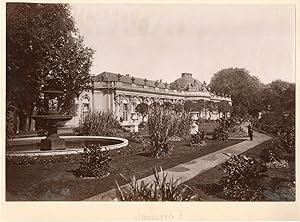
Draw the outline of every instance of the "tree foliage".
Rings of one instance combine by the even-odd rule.
[[[220,71],[215,74],[212,78],[209,86],[213,92],[223,93],[231,95],[232,100],[233,102],[233,106],[239,106],[246,107],[248,112],[251,114],[256,115],[260,109],[260,105],[259,96],[257,96],[260,92],[262,84],[257,77],[250,75],[246,69],[238,68],[228,68]]]
[[[187,100],[186,102],[185,100],[184,106],[184,110],[187,112],[198,111],[198,107],[199,108],[197,103],[195,101]]]
[[[216,102],[216,106],[218,113],[219,113],[223,115],[223,117],[226,117],[226,114],[232,112],[233,109],[231,105],[226,101],[222,101],[217,103]]]
[[[276,80],[266,85],[263,90],[262,101],[263,112],[261,117],[257,123],[257,126],[264,130],[277,134],[284,129],[291,128],[295,127],[295,84],[286,82],[281,80]]]
[[[271,111],[285,112],[289,110],[291,111],[295,111],[295,84],[290,83],[280,80],[276,80],[266,85],[263,90],[262,97],[262,105],[264,109],[264,110],[268,111],[273,110]]]
[[[54,86],[55,90],[67,90],[59,105],[62,111],[67,114],[70,110],[74,97],[84,90],[88,88],[90,81],[89,71],[92,64],[93,50],[83,45],[83,38],[75,27],[75,23],[70,11],[70,5],[64,4],[7,3],[6,8],[6,52],[7,92],[8,96],[17,108],[19,116],[23,113],[24,117],[29,117],[33,114],[34,109],[39,103],[39,97],[42,85],[44,85],[46,76],[50,74],[53,75],[56,81]]]
[[[206,101],[208,100],[199,99],[201,100],[193,101],[189,100],[185,101],[184,106],[184,110],[188,112],[195,111],[200,111],[198,112],[205,110],[203,109],[207,109],[207,111],[212,111],[210,112],[217,111],[217,108],[215,102],[211,101]]]
[[[149,105],[145,103],[141,103],[137,105],[135,109],[136,111],[137,112],[142,115],[143,121],[144,123],[144,119],[148,114]]]

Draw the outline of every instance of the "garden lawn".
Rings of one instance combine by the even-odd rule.
[[[292,181],[295,181],[295,160],[293,155],[285,153],[285,157],[289,163],[289,168],[269,169],[267,170],[265,179],[263,181],[262,187],[267,187],[267,190],[265,190],[265,201],[295,201],[295,196],[294,192],[295,190],[295,186]],[[225,201],[232,200],[225,196],[222,191],[222,187],[218,183],[221,178],[225,175],[220,165],[219,165],[183,183],[192,188],[194,192],[198,195],[201,200],[206,201]],[[254,158],[259,158],[260,151],[265,148],[265,142],[243,153],[243,155]]]
[[[151,175],[154,167],[161,167],[167,169],[182,163],[190,161],[197,158],[243,141],[242,140],[214,141],[207,141],[207,147],[189,147],[188,141],[174,142],[175,148],[171,155],[167,158],[155,159],[151,157],[149,153],[143,153],[124,156],[114,157],[111,163],[111,175],[98,179],[81,179],[78,174],[79,163],[75,162],[55,163],[31,165],[7,165],[6,170],[6,200],[43,200],[47,201],[56,200],[83,200],[98,194],[109,190],[115,188],[115,179],[121,185],[127,183],[120,175],[120,173],[127,177],[134,175],[138,178],[142,178]]]

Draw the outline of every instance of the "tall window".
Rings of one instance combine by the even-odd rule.
[[[128,121],[128,104],[123,104],[123,109],[124,107],[123,112],[123,121]]]

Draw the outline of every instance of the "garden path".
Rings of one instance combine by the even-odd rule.
[[[179,179],[179,182],[182,183],[216,166],[225,162],[230,156],[224,154],[234,154],[238,155],[272,138],[271,137],[261,133],[255,132],[253,141],[248,140],[225,148],[221,150],[217,151],[193,160],[176,166],[165,170],[169,178],[173,177],[175,179]],[[108,191],[94,196],[85,200],[88,201],[93,201],[102,200],[107,201],[116,199],[116,193],[114,189]],[[140,179],[139,181],[143,180],[146,182],[154,180],[154,176],[153,175]],[[120,187],[123,188],[128,188],[130,184],[126,184]]]

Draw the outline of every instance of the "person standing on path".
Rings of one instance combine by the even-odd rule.
[[[253,128],[251,122],[250,122],[248,126],[248,134],[250,138],[251,142],[253,139]]]

